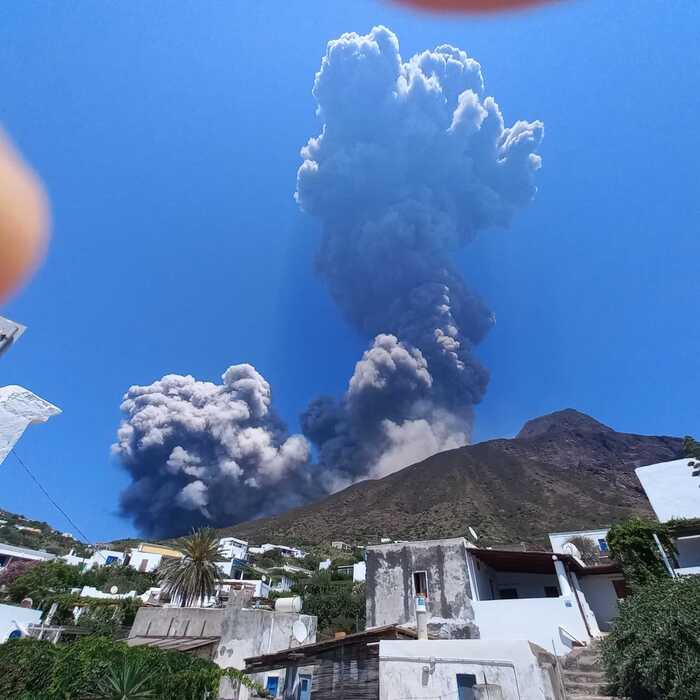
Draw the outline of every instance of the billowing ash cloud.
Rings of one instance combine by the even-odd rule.
[[[484,396],[489,376],[473,351],[495,322],[491,310],[466,284],[450,257],[483,230],[507,226],[516,212],[535,196],[534,176],[541,163],[536,151],[543,136],[542,123],[519,121],[507,128],[497,103],[486,94],[479,64],[460,49],[445,45],[403,61],[395,34],[379,26],[364,37],[349,33],[329,43],[313,88],[323,130],[302,149],[303,162],[298,173],[296,199],[303,210],[319,220],[323,231],[317,266],[345,317],[370,341],[342,396],[314,399],[300,419],[304,436],[290,436],[271,410],[270,385],[248,364],[227,369],[221,385],[201,381],[171,374],[147,387],[131,387],[121,407],[125,415],[114,448],[134,480],[122,497],[122,509],[150,534],[175,534],[202,522],[225,525],[281,510],[363,478],[386,474],[439,451],[464,444],[469,439],[473,407]],[[317,447],[318,465],[309,459],[308,438]]]
[[[118,431],[118,439],[113,447],[134,480],[122,495],[121,502],[122,511],[133,518],[139,528],[155,536],[177,534],[203,522],[222,526],[295,505],[322,494],[309,480],[309,444],[300,434],[290,436],[272,410],[270,385],[250,364],[240,364],[227,369],[220,384],[198,381],[191,376],[168,375],[148,386],[132,386],[125,395],[121,408],[125,416]]]
[[[331,488],[367,475],[382,475],[443,449],[464,444],[469,437],[473,405],[482,399],[489,377],[472,350],[494,324],[493,314],[479,297],[469,289],[451,261],[451,254],[483,229],[507,226],[517,209],[528,203],[536,193],[533,178],[541,159],[535,152],[544,134],[541,122],[517,122],[507,129],[497,103],[485,94],[480,65],[460,49],[445,45],[402,61],[396,36],[384,27],[375,27],[368,35],[346,34],[329,44],[313,88],[323,126],[320,135],[311,139],[302,151],[304,161],[299,170],[296,197],[303,210],[320,219],[324,233],[317,264],[334,298],[348,319],[362,332],[376,339],[356,367],[346,394],[340,401],[324,396],[311,404],[302,418],[303,433],[316,444]]]

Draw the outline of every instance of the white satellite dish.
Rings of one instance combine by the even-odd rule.
[[[110,593],[113,594],[113,595],[118,593],[118,587],[115,585],[113,585],[110,589]]]
[[[308,635],[308,630],[305,624],[300,620],[296,620],[293,624],[292,630],[294,638],[300,643],[303,643],[307,639]]]
[[[470,526],[468,528],[469,532],[474,540],[478,540],[478,536],[475,530]]]

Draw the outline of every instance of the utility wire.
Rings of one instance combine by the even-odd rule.
[[[96,547],[87,536],[60,505],[55,501],[38,479],[13,448],[11,451],[14,456],[33,481],[51,503],[65,518],[76,531],[83,539],[85,544],[97,551]]]

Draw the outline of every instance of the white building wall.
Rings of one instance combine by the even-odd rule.
[[[458,698],[457,674],[473,674],[479,683],[486,682],[491,685],[491,692],[480,696],[513,700],[550,700],[561,697],[556,688],[552,659],[541,654],[539,661],[537,651],[527,642],[472,640],[392,640],[380,642],[380,700],[405,700],[409,698]],[[493,685],[500,686],[501,695],[496,694]]]
[[[219,546],[221,555],[225,558],[232,559],[239,559],[244,561],[247,559],[248,549],[248,542],[232,537],[228,537],[219,539]]]
[[[610,630],[610,624],[618,614],[618,598],[612,582],[615,578],[622,579],[620,575],[597,575],[580,577],[579,581],[586,599],[598,623],[599,628],[604,632]]]
[[[663,522],[676,518],[700,518],[700,477],[692,477],[693,469],[688,466],[689,459],[685,458],[638,468],[635,471],[659,520]]]
[[[30,624],[39,624],[42,615],[42,611],[17,606],[0,604],[0,643],[4,643],[12,632],[18,629],[22,630],[26,630],[26,626]]]
[[[505,600],[490,600],[474,601],[475,622],[479,629],[480,638],[484,640],[520,640],[533,642],[551,652],[561,655],[568,653],[572,647],[572,641],[569,635],[580,641],[587,642],[589,638],[587,630],[576,601],[570,597],[540,598]]]
[[[366,563],[362,560],[361,562],[355,563],[353,567],[353,582],[365,582],[366,578]]]
[[[139,571],[152,572],[158,569],[162,560],[162,555],[154,553],[140,551],[133,547],[131,550],[129,566]],[[143,562],[147,562],[144,566]]]

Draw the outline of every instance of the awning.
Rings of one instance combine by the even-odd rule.
[[[175,650],[185,652],[211,645],[217,644],[220,640],[220,637],[194,637],[160,636],[136,636],[125,640],[129,646],[149,646],[169,650]]]
[[[617,573],[621,571],[620,567],[614,563],[590,566],[582,566],[572,555],[540,551],[501,550],[489,549],[469,548],[468,552],[473,556],[486,564],[496,571],[504,571],[524,573],[537,573],[541,574],[554,573],[554,562],[555,558],[565,563],[568,569],[579,575],[588,575],[612,573]]]

